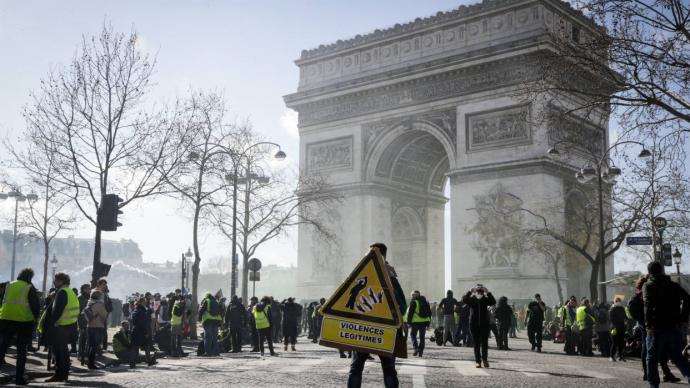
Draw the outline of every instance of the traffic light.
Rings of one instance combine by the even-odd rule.
[[[100,213],[101,230],[106,231],[116,231],[119,226],[123,226],[118,221],[118,215],[123,213],[119,209],[119,203],[123,201],[117,194],[107,194],[103,196],[100,209],[101,215]]]

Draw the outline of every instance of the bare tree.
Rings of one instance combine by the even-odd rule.
[[[155,61],[139,50],[135,30],[127,34],[115,32],[111,26],[105,24],[99,36],[84,37],[79,51],[67,67],[60,67],[50,72],[41,82],[39,93],[33,95],[33,102],[23,110],[30,129],[32,140],[37,148],[53,152],[52,166],[55,182],[69,188],[69,194],[84,218],[95,226],[93,280],[100,276],[101,216],[99,209],[103,196],[108,193],[116,193],[125,199],[118,207],[123,208],[136,200],[159,194],[168,174],[174,167],[174,163],[167,162],[166,169],[158,168],[162,159],[172,159],[169,155],[179,148],[174,142],[178,130],[176,112],[147,113],[144,108],[145,98],[151,87],[151,79]]]
[[[537,232],[528,230],[523,233],[526,240],[526,250],[534,255],[535,260],[542,262],[551,273],[556,284],[559,301],[563,304],[564,300],[563,286],[561,282],[561,268],[565,263],[564,246],[558,241],[550,237]],[[540,257],[543,261],[539,260]]]
[[[302,177],[298,180],[286,179],[284,175],[275,172],[269,175],[264,173],[254,175],[248,193],[246,183],[243,188],[244,198],[240,197],[239,206],[244,208],[246,217],[238,217],[237,240],[238,248],[245,261],[254,256],[259,248],[273,239],[284,236],[294,227],[301,224],[309,225],[326,240],[333,238],[332,233],[321,221],[312,209],[323,209],[339,199],[338,195],[329,190],[328,186],[320,176]],[[232,221],[232,208],[228,206],[218,206],[214,216],[215,223],[225,237],[232,240],[233,236]],[[247,182],[245,177],[241,182]],[[245,198],[251,198],[248,203]]]
[[[20,173],[24,175],[31,188],[38,196],[38,201],[28,201],[28,214],[24,214],[20,221],[20,225],[30,230],[42,241],[44,254],[42,288],[44,295],[47,289],[47,282],[48,266],[50,255],[50,245],[53,239],[61,232],[70,228],[75,221],[76,217],[71,206],[71,199],[69,195],[69,188],[55,179],[56,175],[54,171],[56,153],[49,149],[42,149],[37,146],[48,144],[44,143],[37,144],[32,142],[32,131],[30,127],[17,147],[5,140],[4,146],[10,158],[6,162],[9,166],[20,169]]]
[[[227,107],[222,95],[214,93],[191,93],[189,99],[184,103],[185,131],[180,131],[176,143],[182,145],[171,156],[170,166],[165,158],[157,167],[161,170],[160,174],[165,177],[166,184],[170,189],[170,194],[181,200],[192,214],[192,233],[194,260],[192,267],[192,302],[197,303],[201,256],[199,240],[199,231],[210,218],[210,209],[225,200],[225,189],[228,184],[225,180],[225,173],[228,164],[232,164],[233,147],[235,143],[235,126],[227,122]],[[193,336],[196,337],[196,325],[192,324]],[[192,314],[192,323],[195,323],[195,314]],[[177,162],[184,159],[184,163]]]
[[[629,197],[625,196],[616,188],[612,188],[611,202],[604,211],[604,238],[603,251],[600,251],[599,236],[599,217],[597,195],[590,187],[574,186],[566,194],[566,204],[565,208],[557,200],[558,205],[550,204],[545,204],[536,209],[521,209],[533,217],[525,231],[531,235],[549,237],[559,243],[589,264],[591,270],[589,283],[590,297],[595,301],[598,297],[599,268],[621,248],[627,236],[636,231],[640,223],[644,220],[649,209],[649,200],[645,197],[638,201],[631,201]],[[554,215],[559,215],[560,220],[568,220],[561,224],[551,221]]]
[[[690,245],[690,178],[684,162],[685,153],[677,154],[682,147],[678,149],[677,144],[685,145],[684,138],[677,141],[671,141],[667,136],[651,133],[646,141],[648,149],[652,151],[651,157],[643,161],[630,157],[628,153],[621,153],[618,157],[627,174],[623,175],[621,181],[621,190],[628,197],[638,201],[646,200],[649,204],[649,210],[644,219],[637,228],[637,233],[647,236],[659,237],[659,233],[656,229],[654,221],[655,217],[663,217],[667,219],[669,226],[663,233],[663,241],[681,248]],[[658,239],[653,238],[653,250],[641,247],[630,247],[648,260],[655,260],[654,252],[660,250],[657,246]]]
[[[574,97],[579,101],[571,110],[587,110],[597,107],[608,107],[618,120],[623,133],[637,136],[651,132],[663,133],[677,139],[689,132],[690,114],[690,3],[684,0],[575,0],[573,5],[580,10],[602,28],[596,28],[575,23],[567,29],[565,23],[555,24],[550,42],[551,50],[545,51],[541,70],[543,80],[527,89],[531,92],[548,93],[556,99],[566,95]]]

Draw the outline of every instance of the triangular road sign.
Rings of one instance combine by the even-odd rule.
[[[321,314],[396,327],[400,327],[402,322],[394,292],[386,267],[385,261],[377,248],[372,248],[321,309]]]

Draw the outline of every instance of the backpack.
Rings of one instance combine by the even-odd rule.
[[[429,303],[425,300],[421,299],[417,301],[418,307],[418,315],[422,318],[426,318],[431,317],[431,311]]]
[[[210,302],[209,303],[209,313],[214,316],[221,315],[221,310],[219,304],[215,299],[216,298],[209,298]]]

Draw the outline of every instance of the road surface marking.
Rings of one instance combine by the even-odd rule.
[[[427,371],[426,364],[426,359],[406,359],[404,360],[399,360],[398,362],[401,366],[398,373],[403,374],[415,375],[419,374],[422,375],[426,375]]]
[[[327,361],[324,359],[305,359],[307,360],[302,360],[298,363],[294,363],[285,367],[278,370],[283,373],[300,373],[308,369],[319,365]]]
[[[501,363],[509,369],[514,371],[519,372],[529,377],[546,377],[550,375],[546,372],[544,372],[521,364],[513,363]]]
[[[452,361],[451,363],[456,369],[459,373],[465,376],[487,376],[490,374],[482,368],[476,368],[474,362],[468,361]]]
[[[424,388],[426,387],[423,375],[413,375],[412,380],[412,384],[413,388]]]

